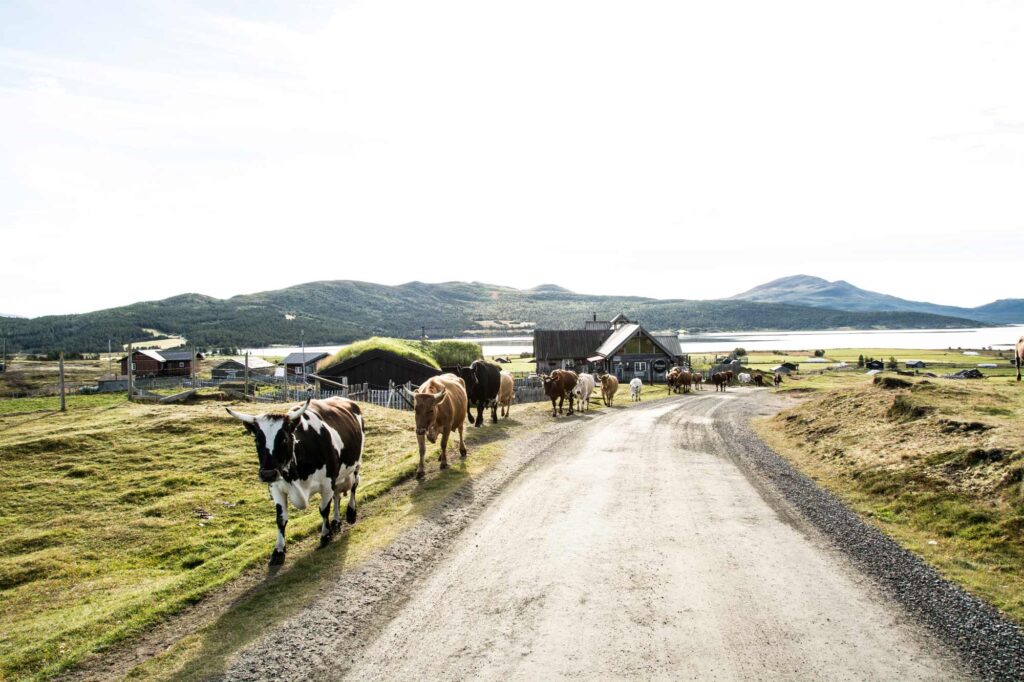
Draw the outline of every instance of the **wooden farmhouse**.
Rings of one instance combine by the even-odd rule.
[[[228,380],[245,378],[245,360],[228,359],[222,362],[211,369],[211,375],[214,380]],[[261,358],[255,357],[248,357],[248,370],[250,374],[263,375],[263,376],[272,375],[275,365]]]
[[[431,377],[440,374],[442,370],[382,349],[372,349],[338,363],[322,368],[318,371],[316,375],[341,383],[352,385],[368,383],[375,388],[387,388],[392,381],[397,385],[403,385],[408,382],[418,386]]]
[[[330,356],[326,352],[300,352],[288,354],[282,362],[289,376],[305,377],[305,375],[315,373],[318,362]]]
[[[534,339],[537,373],[549,373],[555,369],[571,369],[577,372],[612,373],[622,382],[638,377],[646,383],[663,382],[668,371],[673,365],[688,365],[688,357],[682,354],[677,336],[652,334],[641,325],[630,321],[621,314],[607,322],[598,321],[595,314],[593,319],[585,322],[582,329],[558,330],[535,330]]]
[[[131,362],[131,370],[136,377],[189,376],[192,372],[192,350],[165,350],[149,349],[133,351]],[[129,371],[129,359],[127,356],[120,360],[121,375],[127,375]],[[195,353],[197,363],[204,358],[202,353]]]

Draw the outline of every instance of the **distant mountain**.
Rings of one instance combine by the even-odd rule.
[[[770,303],[785,303],[850,311],[896,311],[924,313],[970,319],[997,324],[1024,323],[1024,299],[1004,299],[973,308],[956,307],[908,300],[862,289],[842,280],[831,282],[822,278],[804,275],[797,275],[777,279],[734,296],[730,299]]]
[[[301,329],[307,345],[345,342],[370,336],[418,337],[424,330],[432,338],[509,332],[522,333],[524,327],[572,328],[596,314],[605,320],[620,312],[654,330],[724,331],[859,328],[939,328],[976,326],[973,320],[911,312],[851,312],[796,305],[735,300],[702,301],[577,294],[551,284],[528,290],[478,283],[451,282],[436,284],[416,282],[393,286],[354,281],[319,281],[278,290],[218,299],[194,293],[83,314],[23,319],[0,318],[0,335],[9,338],[9,346],[22,351],[96,351],[106,349],[108,338],[120,343],[150,339],[149,328],[182,335],[199,347],[232,347],[298,343]]]
[[[25,319],[20,316],[12,314],[0,313],[0,317],[12,318],[21,319]]]

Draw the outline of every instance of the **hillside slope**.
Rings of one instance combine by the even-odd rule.
[[[431,338],[516,329],[507,325],[526,324],[549,328],[575,327],[595,313],[606,318],[620,312],[652,329],[723,330],[733,331],[767,329],[784,330],[844,328],[939,328],[976,326],[971,320],[908,312],[850,312],[795,305],[732,300],[711,301],[663,300],[638,297],[584,295],[546,286],[531,291],[479,283],[452,282],[433,284],[414,282],[396,286],[342,280],[313,282],[283,289],[218,299],[194,293],[83,314],[23,319],[0,319],[0,335],[7,336],[11,349],[37,351],[57,349],[68,351],[104,351],[110,338],[116,343],[149,338],[146,328],[181,334],[200,347],[295,344],[302,329],[306,344],[344,342],[371,336],[418,337],[424,329]]]
[[[772,303],[785,303],[852,311],[899,311],[924,313],[971,319],[997,324],[1024,323],[1024,299],[1004,299],[973,308],[956,307],[903,299],[898,297],[862,289],[843,280],[831,281],[807,275],[795,275],[774,280],[734,296],[730,299]]]

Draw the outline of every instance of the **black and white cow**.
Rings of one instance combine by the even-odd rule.
[[[306,508],[313,494],[320,493],[319,509],[322,519],[321,546],[326,545],[341,527],[340,512],[340,497],[348,493],[346,519],[351,524],[356,521],[356,497],[364,438],[363,421],[358,404],[342,398],[330,398],[325,400],[309,400],[285,414],[248,415],[227,408],[228,414],[244,423],[247,430],[254,435],[259,462],[259,479],[268,485],[271,498],[275,506],[278,538],[270,563],[282,563],[285,555],[285,529],[288,517],[288,503],[300,510]],[[332,499],[334,503],[333,521],[328,521]]]

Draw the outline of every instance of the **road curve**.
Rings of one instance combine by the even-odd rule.
[[[467,526],[448,553],[429,568],[408,598],[345,667],[349,679],[550,679],[555,677],[669,679],[963,679],[971,676],[927,631],[884,595],[822,536],[740,466],[734,449],[743,446],[725,437],[749,417],[751,405],[779,400],[762,391],[687,396],[600,416],[543,452]]]

